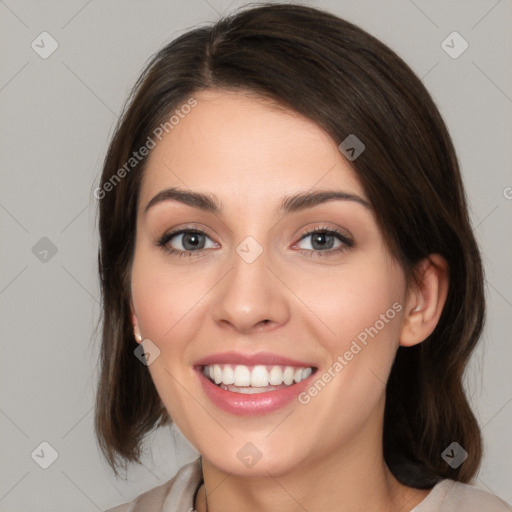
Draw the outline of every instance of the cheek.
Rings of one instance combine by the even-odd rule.
[[[405,282],[402,269],[380,252],[365,257],[358,257],[353,263],[328,274],[317,274],[314,279],[306,279],[297,293],[317,316],[322,328],[316,332],[323,334],[320,338],[327,344],[332,355],[347,348],[352,340],[359,339],[363,344],[366,338],[371,339],[378,336],[397,339],[401,318],[400,311],[403,307]]]
[[[354,421],[367,415],[382,395],[398,346],[404,300],[405,280],[401,268],[389,261],[382,253],[371,258],[363,258],[328,277],[317,276],[315,287],[305,283],[299,293],[321,321],[313,320],[309,323],[330,359],[330,365],[317,377],[327,383],[324,389],[320,383],[323,404],[332,403],[326,410],[350,412]]]
[[[159,346],[166,345],[171,341],[174,348],[179,349],[181,336],[176,336],[177,332],[188,326],[194,325],[189,318],[194,315],[194,305],[201,297],[197,288],[197,283],[191,278],[190,273],[173,271],[168,273],[159,263],[143,254],[135,257],[132,269],[131,289],[133,303],[143,337],[150,339]]]
[[[140,251],[135,257],[132,268],[131,288],[133,304],[143,339],[150,339],[159,349],[159,356],[148,368],[158,393],[175,423],[186,432],[194,432],[187,420],[195,415],[190,414],[191,403],[189,394],[183,392],[183,388],[180,384],[190,378],[190,369],[187,365],[187,350],[201,323],[195,317],[198,313],[196,304],[202,295],[192,281],[189,274],[166,271],[165,267],[155,261],[155,257]]]

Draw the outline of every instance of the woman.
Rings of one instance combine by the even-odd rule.
[[[463,391],[462,375],[482,330],[484,318],[483,270],[470,223],[458,164],[449,134],[434,103],[420,81],[395,53],[359,28],[326,12],[298,5],[276,4],[247,9],[212,26],[187,32],[158,52],[140,77],[111,142],[98,190],[100,235],[99,265],[103,298],[101,369],[96,408],[96,431],[101,448],[114,471],[124,463],[139,460],[141,439],[152,429],[173,422],[202,455],[179,470],[172,480],[111,511],[231,511],[359,510],[392,511],[512,510],[500,498],[469,485],[479,466],[482,454],[480,430]]]

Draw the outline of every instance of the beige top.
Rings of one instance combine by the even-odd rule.
[[[163,484],[140,495],[131,502],[109,509],[104,512],[193,512],[194,498],[203,480],[201,470],[200,457],[181,467],[173,478]],[[499,498],[492,494],[476,487],[451,480],[447,479],[438,482],[424,500],[409,512],[512,512],[512,507]]]

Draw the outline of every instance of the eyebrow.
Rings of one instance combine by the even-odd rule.
[[[371,210],[371,206],[368,201],[357,195],[339,190],[323,190],[325,191],[305,192],[283,197],[277,210],[280,215],[304,210],[329,201],[336,200],[352,201],[360,204],[366,208]],[[152,207],[160,203],[168,201],[177,201],[192,207],[205,211],[217,214],[222,211],[222,205],[214,195],[188,191],[177,188],[170,188],[161,191],[154,196],[147,204],[144,210],[144,214]]]

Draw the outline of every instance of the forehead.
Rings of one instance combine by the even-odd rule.
[[[365,197],[364,191],[356,174],[339,151],[337,145],[327,133],[314,122],[273,102],[250,93],[218,90],[205,90],[192,95],[197,103],[190,109],[177,109],[181,115],[174,118],[174,123],[149,155],[142,183],[141,193],[142,203],[147,202],[153,195],[166,188],[177,187],[215,194],[224,202],[241,201],[248,206],[256,207],[263,202],[278,201],[282,196],[317,188],[326,189],[341,189]]]

